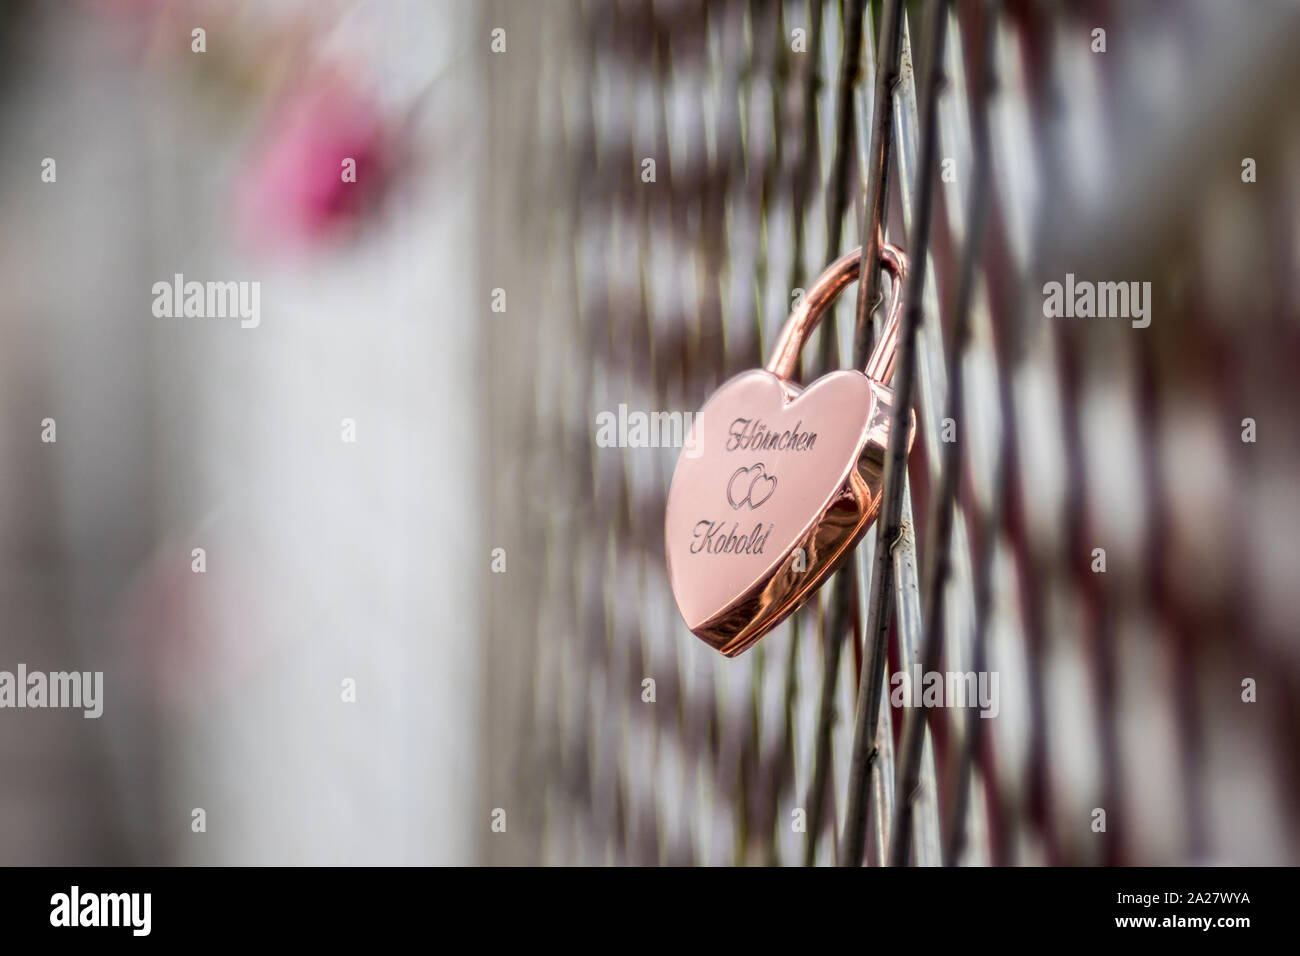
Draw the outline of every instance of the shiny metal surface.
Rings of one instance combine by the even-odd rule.
[[[702,409],[675,472],[665,508],[665,551],[670,583],[680,611],[691,632],[728,657],[740,654],[804,603],[845,560],[879,511],[885,453],[892,414],[892,393],[885,383],[853,369],[829,373],[804,390],[788,380],[797,366],[800,349],[839,293],[859,275],[860,248],[838,259],[819,277],[786,322],[767,369],[742,373],[724,384]],[[895,293],[884,332],[867,366],[887,379],[892,369],[907,258],[897,248],[885,245],[882,258],[893,277]]]
[[[859,277],[863,249],[859,248],[847,253],[832,263],[805,294],[800,306],[793,311],[782,329],[766,368],[779,377],[789,379],[794,377],[802,348],[823,315],[847,285]],[[882,333],[868,359],[864,371],[868,377],[887,385],[892,378],[899,325],[902,312],[902,284],[907,272],[906,255],[896,246],[885,242],[881,247],[881,262],[891,276],[894,290]]]

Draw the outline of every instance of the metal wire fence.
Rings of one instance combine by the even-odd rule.
[[[507,290],[509,309],[487,328],[482,367],[488,418],[489,531],[510,569],[489,582],[486,800],[510,813],[509,830],[483,844],[490,862],[1043,864],[1297,860],[1296,504],[1287,490],[1300,423],[1289,385],[1300,354],[1296,301],[1297,106],[1269,92],[1295,86],[1296,10],[1268,4],[1246,18],[1214,5],[982,3],[920,4],[810,3],[682,2],[488,6],[484,25],[507,30],[509,56],[486,58],[494,186],[484,200],[484,285]],[[731,374],[761,365],[797,294],[847,248],[874,240],[876,224],[912,256],[915,341],[898,360],[908,367],[918,435],[897,494],[897,535],[886,515],[817,598],[742,657],[727,661],[691,635],[677,616],[664,569],[663,511],[678,447],[595,441],[598,418],[693,412]],[[866,355],[880,281],[844,299],[804,352],[804,381]],[[1147,280],[1146,314],[1093,319],[1046,316],[1046,282]],[[983,706],[915,707],[926,672],[989,677]],[[1245,156],[1276,178],[1252,194],[1243,174]],[[1249,50],[1251,71],[1213,68],[1211,51],[1234,63]]]

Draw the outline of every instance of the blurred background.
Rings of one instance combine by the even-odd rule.
[[[0,709],[0,863],[787,864],[840,862],[875,534],[818,597],[742,657],[726,661],[686,631],[664,572],[663,507],[678,447],[603,447],[595,438],[603,412],[694,412],[727,377],[763,364],[797,292],[864,237],[882,2],[593,2],[27,0],[0,13],[0,670],[104,671],[104,711]],[[886,678],[921,659],[927,544],[945,507],[953,514],[939,632],[944,670],[999,673],[998,716],[882,707],[864,863],[888,858],[903,726],[925,713],[908,860],[919,865],[1300,863],[1300,401],[1300,60],[1300,6],[1290,2],[956,2],[945,4],[935,168],[920,169],[923,3],[904,3],[881,229],[925,270],[913,400],[918,422],[896,548]],[[1045,318],[1043,286],[1066,277],[1152,284],[1148,328],[1121,318]],[[153,284],[186,280],[260,282],[260,320],[155,316]],[[864,330],[851,290],[804,351],[803,380],[848,363]],[[941,424],[955,370],[960,373],[956,496],[943,496]],[[934,200],[929,242],[917,244],[918,199]]]
[[[475,859],[476,714],[480,691],[481,496],[477,492],[481,419],[475,245],[483,88],[473,9],[452,3],[206,3],[101,1],[4,6],[0,214],[0,466],[5,484],[0,506],[0,668],[103,670],[104,716],[88,721],[77,711],[0,710],[0,860],[9,863],[467,863]],[[156,318],[153,285],[180,273],[188,280],[260,282],[260,324],[245,329],[238,318]],[[41,442],[44,418],[56,421],[57,442]],[[55,159],[56,182],[40,178],[44,157]],[[343,182],[343,160],[355,159],[356,183]],[[206,833],[194,833],[194,808],[205,810]],[[205,572],[194,573],[194,548],[205,549]],[[204,52],[195,52],[194,28],[205,30]]]

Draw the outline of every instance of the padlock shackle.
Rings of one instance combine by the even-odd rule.
[[[784,379],[792,379],[796,372],[800,353],[810,334],[841,292],[859,276],[862,252],[860,246],[834,261],[817,279],[785,323],[765,369]],[[905,253],[894,245],[882,242],[880,246],[881,263],[890,273],[892,281],[891,301],[883,330],[863,371],[871,378],[888,385],[892,377],[902,310],[902,290],[908,266]]]

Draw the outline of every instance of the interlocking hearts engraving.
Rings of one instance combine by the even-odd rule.
[[[727,501],[737,511],[746,503],[751,510],[760,506],[775,492],[776,479],[766,474],[764,463],[760,462],[754,466],[737,468],[727,485]],[[741,489],[745,489],[742,494],[737,494]]]
[[[846,370],[829,373],[805,389],[791,381],[803,343],[840,291],[858,276],[860,249],[834,262],[813,286],[786,323],[767,368],[743,372],[722,385],[696,416],[687,454],[680,456],[666,502],[665,539],[669,579],[681,614],[692,632],[728,657],[743,652],[805,602],[844,561],[878,514],[893,400],[890,388],[906,261],[899,249],[884,243],[881,259],[893,278],[894,293],[883,333],[864,372]]]

